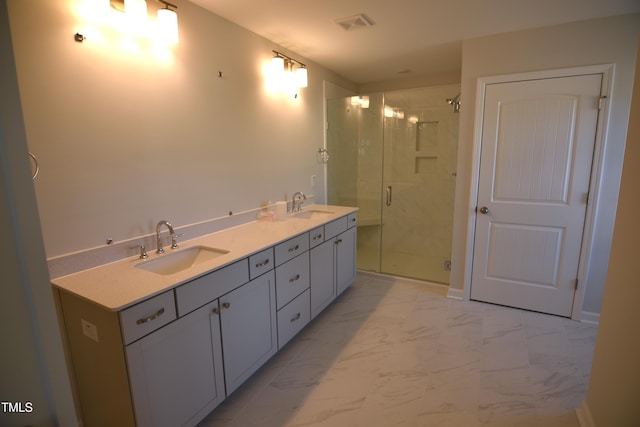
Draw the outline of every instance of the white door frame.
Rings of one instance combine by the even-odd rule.
[[[575,294],[571,318],[575,320],[581,320],[582,308],[588,276],[588,269],[591,259],[591,250],[594,236],[595,214],[599,202],[598,197],[603,169],[603,161],[606,142],[607,127],[609,119],[614,70],[614,64],[597,65],[532,72],[482,77],[477,79],[472,164],[471,181],[468,216],[464,279],[464,300],[470,300],[476,217],[475,207],[477,206],[483,119],[486,86],[491,84],[560,77],[594,74],[603,74],[601,95],[607,97],[607,102],[602,103],[601,112],[598,116],[595,145],[590,177],[591,181],[589,190],[585,221],[578,273],[578,288]]]

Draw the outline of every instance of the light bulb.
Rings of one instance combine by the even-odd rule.
[[[178,30],[178,24],[176,12],[167,8],[158,10],[157,16],[158,36],[163,42],[169,44],[177,44],[179,39]]]
[[[301,67],[296,69],[295,80],[296,78],[296,86],[300,88],[303,88],[308,86],[307,73],[307,69],[303,67]]]
[[[146,21],[147,17],[147,5],[145,0],[125,0],[124,4],[125,6],[125,12],[129,18],[135,21],[142,22]]]

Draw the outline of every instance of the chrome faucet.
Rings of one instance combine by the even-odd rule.
[[[306,200],[306,195],[302,192],[297,192],[293,194],[292,199],[292,212],[296,212],[300,211],[303,201]],[[297,200],[295,199],[298,198]]]
[[[178,246],[176,240],[176,235],[172,226],[171,223],[165,220],[162,220],[157,224],[156,229],[157,248],[156,253],[160,254],[164,253],[164,247],[163,249],[160,234],[162,225],[166,225],[168,229],[171,236],[172,241],[171,248],[175,250]]]

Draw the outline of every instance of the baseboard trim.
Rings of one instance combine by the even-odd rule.
[[[576,409],[576,414],[578,418],[581,427],[597,427],[594,421],[590,410],[586,400],[582,401],[582,406]]]
[[[599,325],[600,313],[581,311],[580,316],[580,322],[585,323],[597,325]]]
[[[448,291],[447,292],[447,298],[458,300],[464,300],[464,290],[460,289],[457,289],[449,287]]]

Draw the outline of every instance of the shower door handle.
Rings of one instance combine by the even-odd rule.
[[[392,186],[388,185],[386,189],[386,206],[391,206],[392,202]]]

